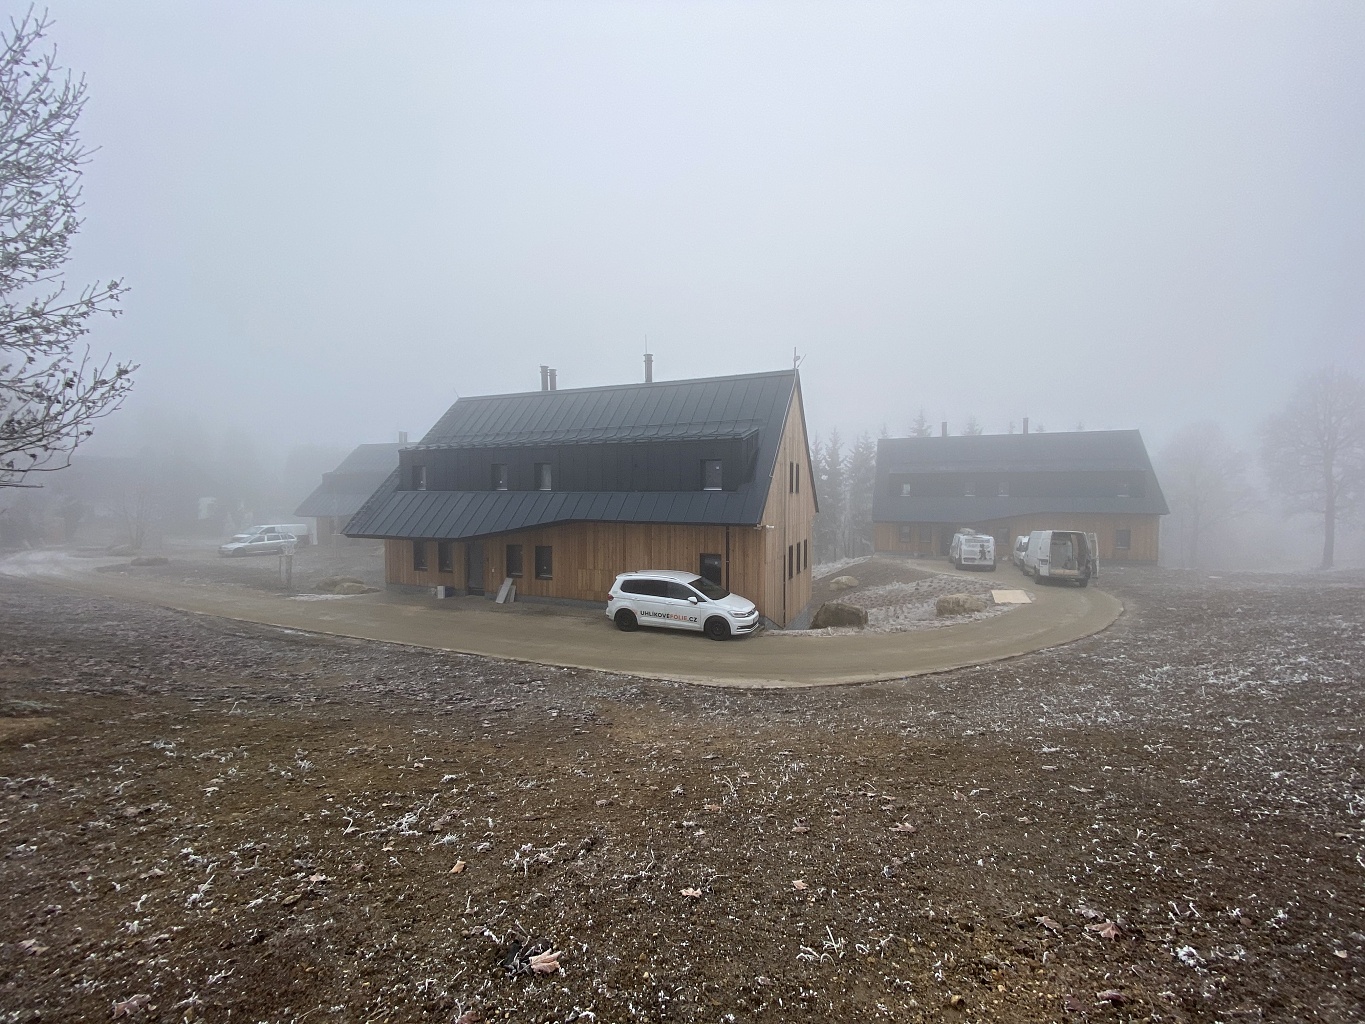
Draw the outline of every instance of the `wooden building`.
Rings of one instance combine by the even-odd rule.
[[[664,568],[695,571],[754,601],[767,620],[784,627],[806,615],[811,598],[810,535],[816,509],[799,375],[790,371],[560,391],[543,382],[542,391],[459,399],[418,444],[402,449],[398,468],[351,519],[346,534],[385,540],[386,582],[397,587],[452,586],[462,593],[494,595],[505,578],[514,580],[518,597],[603,602],[618,572]]]
[[[882,438],[878,446],[873,513],[875,550],[924,557],[946,556],[955,530],[966,526],[995,537],[998,560],[1007,559],[1014,538],[1042,528],[1080,530],[1097,534],[1102,562],[1155,564],[1158,559],[1159,521],[1169,510],[1138,430]]]
[[[401,443],[361,444],[332,471],[323,475],[322,482],[296,509],[295,516],[314,519],[314,539],[317,544],[332,544],[344,539],[343,530],[351,518],[398,466]]]

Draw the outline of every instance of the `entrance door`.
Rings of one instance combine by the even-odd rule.
[[[485,547],[482,541],[466,542],[466,589],[469,594],[476,595],[484,595],[484,565]]]

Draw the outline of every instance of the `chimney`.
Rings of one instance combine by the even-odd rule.
[[[941,426],[941,436],[945,437],[948,436],[948,421],[942,421]]]
[[[408,443],[408,432],[404,431],[398,431],[398,443],[404,445]]]
[[[546,364],[540,364],[540,370],[541,384],[540,391],[546,391],[550,390],[549,379],[550,368]]]
[[[553,391],[557,390],[557,370],[553,368],[548,368],[548,390]]]
[[[644,380],[647,384],[653,382],[653,355],[649,353],[645,353],[644,358]]]
[[[1029,421],[1028,417],[1023,417],[1022,422],[1022,434],[1027,435],[1029,431]]]

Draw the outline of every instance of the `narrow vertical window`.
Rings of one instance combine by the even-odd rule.
[[[718,491],[722,489],[722,460],[702,460],[702,489]]]
[[[809,539],[807,539],[802,541],[804,556],[804,564],[808,570],[810,565],[809,556]]]
[[[505,576],[519,578],[523,576],[524,571],[523,554],[523,546],[519,544],[508,544],[506,548],[506,571]]]
[[[553,578],[553,563],[552,546],[538,544],[535,548],[535,578],[548,580]]]
[[[719,586],[723,586],[722,573],[722,556],[718,553],[700,553],[699,576],[709,580]]]
[[[508,490],[508,466],[505,464],[493,464],[491,468],[491,489],[498,490]]]
[[[426,542],[423,540],[414,540],[412,543],[412,556],[413,570],[417,572],[422,572],[426,571],[428,567],[426,547]]]
[[[793,546],[789,545],[787,552],[787,577],[789,580],[793,578],[794,572],[794,551]]]
[[[795,469],[795,493],[800,494],[801,478],[801,468],[800,463],[796,463],[794,467]]]
[[[449,573],[453,572],[453,546],[451,541],[438,541],[438,570],[443,573]]]
[[[413,466],[414,480],[414,490],[423,491],[427,489],[427,467],[422,465]]]
[[[551,464],[547,463],[535,463],[535,472],[538,490],[549,491],[553,489],[552,484],[552,473]]]

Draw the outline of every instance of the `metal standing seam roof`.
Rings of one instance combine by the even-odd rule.
[[[1001,435],[961,435],[946,437],[892,438],[879,440],[873,518],[877,522],[958,522],[963,524],[1017,516],[1054,513],[1131,514],[1167,514],[1169,510],[1138,429]],[[1142,476],[1146,484],[1142,497],[1120,498],[1113,496],[999,496],[984,494],[974,497],[900,495],[891,491],[888,478],[892,475],[955,473],[1042,473],[1128,472]]]
[[[321,484],[302,501],[293,514],[300,516],[320,518],[352,516],[362,507],[374,491],[398,465],[399,451],[404,446],[398,443],[360,444],[331,472],[324,474]]]
[[[568,492],[564,491],[399,491],[399,472],[393,472],[346,525],[347,535],[384,538],[462,539],[574,521],[677,524],[752,525],[760,522],[776,462],[783,426],[800,382],[795,369],[757,374],[465,398],[454,403],[414,448],[503,448],[657,440],[720,439],[759,436],[755,478],[733,491]]]

